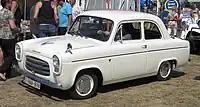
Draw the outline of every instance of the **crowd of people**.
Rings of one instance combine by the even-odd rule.
[[[76,0],[66,0],[68,1],[62,0],[39,0],[36,4],[36,5],[32,7],[31,12],[32,10],[32,16],[33,22],[35,25],[35,29],[38,29],[38,32],[35,34],[38,38],[47,37],[66,34],[69,30],[69,26],[71,25],[72,21],[72,7],[75,3]],[[16,37],[16,33],[20,33],[20,26],[22,13],[20,10],[20,5],[18,0],[1,0],[0,11],[0,80],[1,80],[5,81],[7,76],[9,76],[10,72],[10,67],[15,58],[15,45],[17,41]]]
[[[64,35],[65,33],[69,31],[69,26],[71,25],[72,21],[72,7],[75,3],[75,0],[68,0],[66,3],[65,0],[58,0],[60,1],[54,0],[43,0],[38,2],[37,2],[34,9],[34,22],[37,26],[39,31],[38,34],[36,34],[38,38],[50,36],[60,35]]]
[[[187,1],[184,4],[184,5],[180,12],[176,7],[173,7],[172,11],[169,13],[167,18],[168,22],[167,25],[168,29],[168,33],[174,36],[177,36],[177,31],[178,27],[180,27],[182,32],[181,31],[181,36],[179,37],[184,38],[185,35],[184,35],[186,31],[185,31],[188,26],[193,23],[197,23],[196,22],[200,17],[200,12],[198,7],[195,3],[192,9],[190,5]],[[173,30],[173,35],[172,33]]]

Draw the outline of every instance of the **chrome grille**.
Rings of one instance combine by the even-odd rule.
[[[26,64],[25,65],[27,69],[35,73],[37,73],[45,76],[49,76],[50,75],[50,71],[49,66],[47,62],[35,57],[30,56],[26,56]]]

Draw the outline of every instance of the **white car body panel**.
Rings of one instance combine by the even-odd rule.
[[[174,39],[170,37],[164,25],[161,20],[157,17],[153,15],[148,14],[129,11],[108,11],[90,11],[82,13],[78,16],[92,16],[106,18],[112,20],[114,24],[109,40],[105,42],[98,41],[93,39],[76,36],[72,36],[68,34],[64,36],[43,38],[36,39],[24,41],[17,43],[21,46],[22,50],[22,57],[21,61],[18,61],[20,69],[22,70],[24,74],[28,73],[28,74],[32,75],[33,79],[37,77],[50,82],[56,86],[48,85],[54,88],[58,88],[64,90],[68,89],[72,87],[75,81],[77,75],[80,71],[84,69],[95,68],[101,72],[103,80],[102,83],[104,85],[138,78],[155,75],[157,74],[160,64],[164,61],[173,60],[177,60],[177,66],[183,65],[187,63],[189,58],[189,45],[188,41],[183,40],[176,38]],[[148,40],[144,40],[144,34],[143,32],[141,40],[127,41],[123,41],[123,43],[118,42],[114,42],[114,38],[120,23],[126,21],[131,21],[134,20],[139,20],[143,21],[147,20],[155,22],[158,26],[162,35],[162,39]],[[50,71],[50,76],[45,76],[41,75],[28,70],[25,65],[27,55],[40,59],[48,63]],[[52,59],[53,55],[57,55],[60,59],[61,66],[58,74],[54,72],[53,60]],[[72,53],[66,52],[68,43],[72,44]],[[142,47],[147,44],[147,49]]]
[[[190,31],[191,32],[195,32],[200,34],[200,28],[198,24],[196,24],[199,23],[200,23],[200,19],[197,20],[197,23],[196,23],[191,24],[188,26],[188,30],[187,28],[183,36],[185,36],[180,38],[185,39],[189,36]]]

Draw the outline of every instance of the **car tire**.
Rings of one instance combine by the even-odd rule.
[[[95,96],[97,92],[98,82],[98,78],[94,73],[90,73],[84,72],[82,73],[80,73],[77,77],[73,86],[69,91],[69,93],[72,99],[80,100],[90,98]]]
[[[157,75],[157,79],[160,81],[168,80],[170,78],[170,74],[172,70],[172,63],[171,65],[170,61],[164,61],[166,62],[162,62],[159,68]]]
[[[194,41],[191,40],[189,41],[190,45],[190,54],[196,54],[196,50]]]

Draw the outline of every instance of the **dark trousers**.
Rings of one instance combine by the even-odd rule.
[[[15,49],[16,39],[0,39],[0,45],[4,54],[4,62],[2,66],[1,67],[0,73],[10,73],[9,69],[11,65],[15,58]]]
[[[38,37],[40,38],[47,37],[56,36],[56,26],[51,24],[40,24],[39,27],[39,32]]]
[[[67,27],[59,27],[58,30],[58,35],[65,35],[67,31]]]

